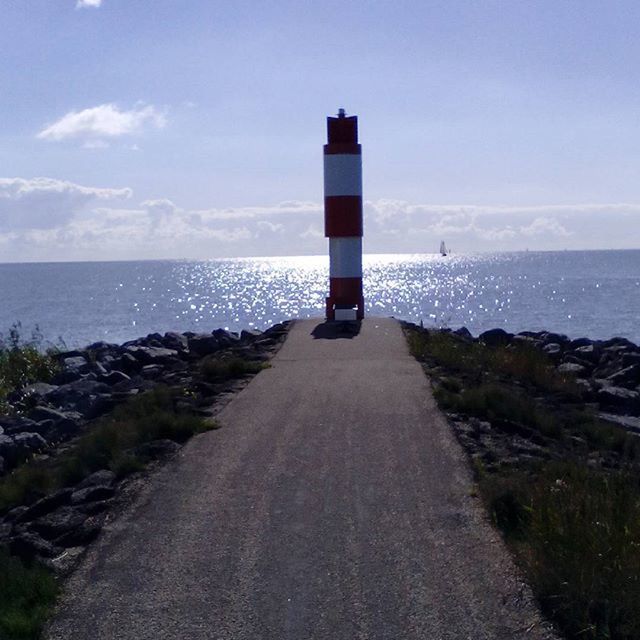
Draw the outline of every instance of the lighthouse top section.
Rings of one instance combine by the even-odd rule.
[[[358,123],[357,116],[346,116],[344,109],[340,109],[337,116],[331,116],[327,118],[327,135],[328,143],[324,147],[324,154],[361,154],[361,147],[358,143]]]

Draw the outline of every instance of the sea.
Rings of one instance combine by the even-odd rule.
[[[200,260],[0,264],[0,333],[6,336],[12,325],[19,324],[22,337],[39,334],[44,343],[75,348],[100,340],[118,343],[155,332],[180,331],[208,332],[220,327],[236,331],[246,328],[263,329],[285,319],[323,316],[328,283],[328,256],[302,256]],[[433,327],[468,328],[474,335],[496,326],[512,332],[546,330],[601,340],[620,335],[640,344],[640,250],[602,251],[527,252],[483,254],[364,255],[364,285],[367,315],[400,318]]]

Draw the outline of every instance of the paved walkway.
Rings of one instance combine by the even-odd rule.
[[[330,339],[311,335],[319,321],[297,321],[270,369],[259,374],[220,414],[223,429],[196,437],[156,476],[128,513],[107,527],[69,582],[68,592],[48,638],[95,640],[109,639],[350,640],[549,638],[518,582],[499,538],[483,518],[463,453],[434,404],[427,380],[407,350],[399,324],[391,319],[368,318],[355,338]]]

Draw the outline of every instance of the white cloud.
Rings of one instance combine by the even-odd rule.
[[[524,235],[528,236],[532,236],[548,234],[564,237],[570,236],[571,234],[558,220],[544,217],[537,217],[530,225],[520,228],[520,232]]]
[[[90,145],[94,147],[100,144],[104,144],[104,139],[114,138],[126,135],[138,134],[147,126],[161,128],[166,125],[166,117],[164,113],[151,105],[135,107],[130,110],[122,110],[115,104],[109,103],[78,111],[71,111],[55,122],[47,126],[37,134],[37,138],[49,141],[59,141],[67,139],[81,139],[85,141],[85,146]]]
[[[322,254],[327,252],[327,241],[323,233],[323,208],[321,202],[289,201],[270,206],[199,209],[183,208],[167,198],[154,198],[131,205],[131,190],[94,188],[47,178],[0,178],[0,261],[14,260],[182,258],[206,258],[261,255]],[[415,204],[393,200],[365,202],[365,250],[370,253],[428,253],[436,251],[442,238],[457,252],[582,248],[623,248],[640,247],[640,204],[595,204],[525,207]]]
[[[25,179],[21,178],[0,178],[0,229],[14,230],[34,228],[53,228],[62,225],[87,208],[100,202],[114,202],[131,198],[131,189],[112,189],[81,186],[70,182],[46,178]]]
[[[102,0],[77,0],[76,7],[77,9],[82,8],[87,8],[89,7],[98,8],[102,5]]]

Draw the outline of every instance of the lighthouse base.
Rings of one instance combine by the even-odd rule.
[[[326,298],[326,316],[327,320],[344,321],[354,321],[364,319],[364,298],[362,297],[355,304],[340,302],[336,303],[335,299],[331,296]]]

